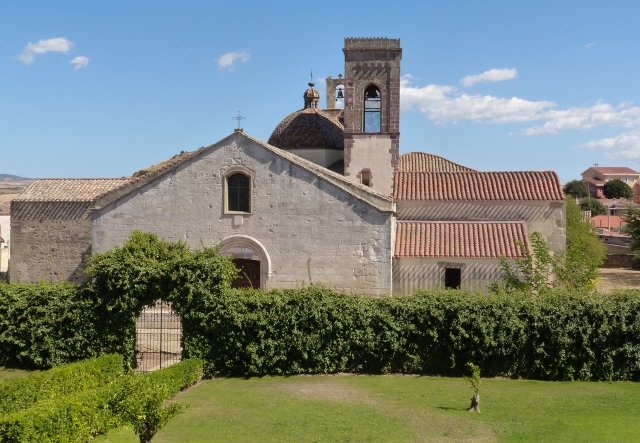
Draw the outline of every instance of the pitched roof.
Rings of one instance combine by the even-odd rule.
[[[398,200],[463,201],[479,200],[494,201],[564,201],[564,195],[559,178],[555,172],[551,171],[529,172],[525,171],[507,172],[487,172],[469,171],[467,172],[396,172],[394,183],[394,198]]]
[[[473,169],[455,163],[443,157],[423,152],[412,152],[401,155],[398,160],[398,171],[425,171],[438,172],[461,171],[473,171]]]
[[[522,256],[518,241],[522,242],[526,248],[530,249],[525,222],[409,222],[397,221],[394,257],[405,258],[496,258],[503,256],[510,258],[516,258]]]
[[[583,181],[586,182],[591,183],[597,186],[603,186],[606,182],[603,180],[599,180],[594,178],[588,177],[586,178],[584,178]]]
[[[585,174],[592,170],[603,175],[640,175],[638,172],[628,167],[607,167],[593,166],[584,171],[581,175]]]
[[[366,202],[383,211],[395,211],[395,205],[391,196],[373,190],[369,187],[349,180],[344,176],[289,152],[249,136],[241,130],[236,131],[213,145],[201,148],[185,156],[168,163],[163,167],[135,179],[131,179],[117,188],[105,192],[97,197],[101,199],[95,203],[97,207],[103,207],[139,188],[185,163],[215,148],[226,145],[231,138],[241,137],[257,144],[276,155],[283,158],[334,185],[357,198]]]
[[[94,200],[104,193],[109,192],[131,181],[127,178],[119,178],[117,179],[40,179],[30,184],[13,202],[89,202]]]

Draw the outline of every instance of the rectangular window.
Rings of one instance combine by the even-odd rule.
[[[445,289],[459,289],[461,286],[461,268],[445,268]]]

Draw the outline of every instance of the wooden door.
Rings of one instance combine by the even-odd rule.
[[[249,288],[260,289],[260,261],[247,259],[232,259],[233,262],[239,270],[240,272],[237,278],[233,281],[232,286],[234,288]]]

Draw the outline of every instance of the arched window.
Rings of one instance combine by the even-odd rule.
[[[381,99],[380,90],[375,85],[371,85],[366,88],[364,95],[364,132],[380,132],[381,124]]]
[[[227,211],[232,212],[238,212],[251,213],[251,177],[241,172],[236,172],[226,177],[227,205]]]

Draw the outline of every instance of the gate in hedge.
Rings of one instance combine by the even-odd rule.
[[[181,361],[182,348],[181,344],[182,330],[180,317],[172,309],[170,303],[158,299],[155,304],[144,308],[136,323],[136,346],[135,350],[137,371],[142,372],[149,372],[168,367]]]

